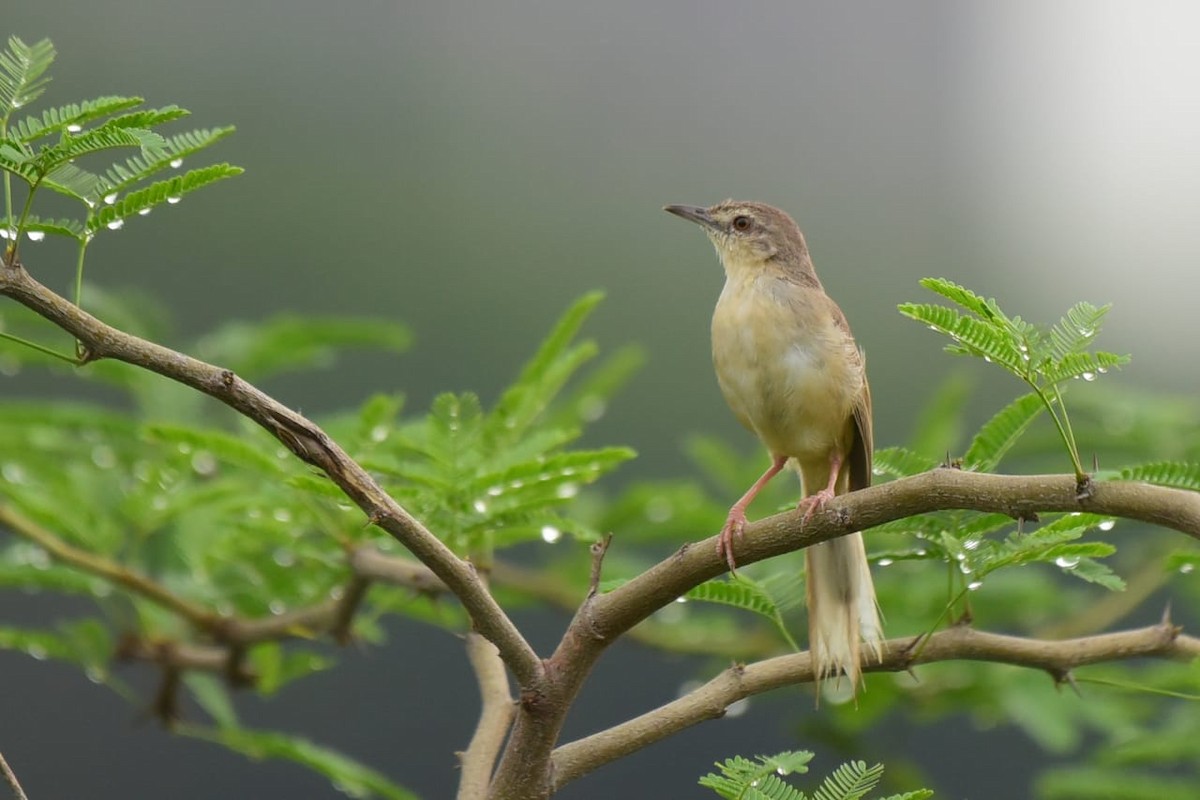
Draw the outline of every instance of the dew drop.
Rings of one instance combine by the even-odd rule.
[[[1189,574],[1194,571],[1195,565],[1190,563],[1185,563],[1180,566],[1178,571],[1182,574]]]
[[[1056,558],[1055,563],[1060,568],[1068,570],[1073,569],[1079,565],[1080,559],[1076,557],[1061,556]]]
[[[91,460],[99,469],[110,469],[116,465],[116,455],[112,448],[106,445],[98,445],[91,450]]]
[[[149,215],[152,209],[150,208],[144,208],[137,211],[138,215],[143,216]]]
[[[993,361],[991,357],[986,355],[984,357],[985,362],[990,363]]]
[[[551,525],[542,526],[541,533],[541,538],[548,543],[557,543],[562,537],[562,531]]]
[[[27,647],[27,654],[37,660],[45,660],[49,655],[43,646],[35,644],[32,644]]]
[[[482,514],[486,513],[488,509],[488,506],[485,500],[481,499],[478,499],[473,502],[473,507],[476,512]]]
[[[176,157],[178,158],[171,159],[169,163],[172,168],[177,168],[181,167],[183,163],[183,159],[180,157]]]
[[[1102,531],[1108,531],[1112,530],[1115,526],[1115,520],[1104,520],[1097,525],[1098,529]]]
[[[182,197],[176,196],[170,196],[166,199],[168,204],[174,205],[179,203]]]
[[[968,539],[963,542],[963,546],[966,550],[973,551],[979,547],[980,543],[980,539]]]
[[[82,126],[76,123],[72,123],[67,125],[66,130],[70,133],[78,133],[82,130]]]
[[[211,452],[205,451],[199,451],[191,458],[191,467],[196,474],[205,477],[209,477],[215,474],[218,470],[218,462],[215,456]]]
[[[982,581],[977,580],[970,582],[967,586],[968,591],[975,591],[982,587]]]
[[[588,422],[593,422],[599,420],[605,413],[607,409],[607,404],[602,397],[595,395],[588,395],[581,399],[578,405],[579,414],[583,421]]]
[[[681,604],[688,602],[686,597],[684,596],[680,596],[676,598],[675,602]]]
[[[0,229],[0,238],[8,240],[12,235],[10,230],[6,228],[2,228],[4,229]]]
[[[370,430],[370,438],[372,442],[379,443],[385,441],[389,435],[389,428],[385,425],[377,425]]]
[[[286,605],[280,600],[272,600],[268,606],[270,613],[276,616],[282,615],[286,610]]]
[[[495,497],[499,496],[504,492],[503,487],[499,486],[493,486],[487,489],[487,495],[491,497]]]
[[[110,230],[118,230],[122,228],[124,224],[124,219],[116,219],[106,224],[106,227]]]
[[[556,488],[556,496],[561,499],[568,499],[577,495],[579,491],[579,486],[574,483],[565,483]]]
[[[103,198],[103,202],[108,205],[113,205],[116,201],[119,195],[115,192],[107,194]]]
[[[28,239],[33,242],[42,242],[45,238],[45,231],[28,231],[27,234]]]
[[[7,462],[0,467],[0,476],[7,482],[13,484],[24,484],[28,478],[22,465],[15,462]]]
[[[651,499],[646,505],[644,513],[647,519],[652,522],[659,523],[668,521],[674,514],[674,507],[671,501],[664,497],[657,497]]]
[[[95,684],[102,684],[107,676],[104,671],[97,667],[93,666],[88,668],[84,671],[86,676],[89,681]]]
[[[287,523],[292,521],[292,514],[290,510],[284,507],[279,507],[273,511],[272,516],[275,520],[281,523]]]
[[[877,566],[882,567],[886,567],[892,565],[894,562],[894,560],[890,558],[882,558],[877,561]]]
[[[1092,372],[1085,372],[1081,374],[1082,380],[1090,382],[1096,380],[1096,374]]]
[[[725,709],[725,716],[728,718],[734,718],[742,716],[748,711],[750,702],[748,698],[742,698],[728,705]],[[787,774],[781,770],[779,774]]]

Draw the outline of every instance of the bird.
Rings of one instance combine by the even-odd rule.
[[[735,573],[734,544],[742,537],[748,505],[770,480],[789,465],[800,474],[802,525],[835,496],[870,485],[872,470],[872,408],[863,355],[839,306],[828,296],[815,271],[804,236],[788,213],[764,203],[727,200],[712,206],[668,205],[663,210],[701,226],[715,247],[726,278],[712,317],[712,356],[720,391],[737,419],[765,445],[772,459],[769,467],[731,508],[717,541],[717,552]],[[862,534],[856,532],[807,547],[805,554],[810,649],[818,682],[845,674],[854,693],[861,682],[861,642],[882,660],[882,627]]]

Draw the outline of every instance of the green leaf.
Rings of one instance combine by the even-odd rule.
[[[602,292],[592,292],[575,302],[559,320],[533,357],[525,366],[514,383],[504,392],[489,417],[488,427],[490,435],[501,441],[518,440],[548,406],[574,372],[595,354],[597,348],[590,343],[571,346],[571,342],[586,319],[603,298]]]
[[[190,671],[184,674],[183,680],[193,698],[221,729],[237,728],[239,724],[236,710],[226,684],[212,675],[195,671]]]
[[[161,136],[145,129],[126,128],[115,125],[107,124],[100,127],[82,132],[77,135],[67,135],[59,144],[43,149],[38,155],[36,161],[41,173],[50,173],[61,165],[81,157],[111,149],[126,148],[148,148],[161,147],[164,141]]]
[[[1121,470],[1120,477],[1125,480],[1140,481],[1152,484],[1200,492],[1200,463],[1174,462],[1163,461],[1149,463],[1125,468]]]
[[[962,435],[964,410],[973,384],[972,380],[962,371],[955,371],[946,378],[935,391],[932,397],[919,412],[916,429],[911,437],[908,449],[930,458],[940,458],[952,451],[956,451]]]
[[[964,458],[963,468],[983,472],[992,471],[1045,407],[1040,398],[1034,394],[1028,394],[1017,398],[998,412],[982,426],[972,441]]]
[[[40,185],[59,193],[78,200],[87,205],[94,204],[100,184],[100,178],[93,173],[70,163],[62,163],[50,171],[41,181]]]
[[[213,729],[184,724],[177,729],[180,733],[222,745],[254,760],[281,759],[295,762],[328,778],[337,789],[348,795],[361,798],[380,797],[390,800],[417,800],[417,796],[387,779],[384,775],[334,750],[317,745],[306,739],[278,733],[237,728]]]
[[[700,584],[687,592],[684,597],[688,600],[726,605],[750,611],[767,619],[777,628],[794,651],[800,649],[788,631],[782,617],[779,607],[761,585],[744,575],[740,575],[734,580],[714,579]]]
[[[884,769],[882,763],[869,767],[863,761],[852,761],[840,766],[823,782],[814,795],[814,800],[860,800],[879,783]]]
[[[1050,352],[1055,360],[1060,360],[1071,354],[1082,353],[1092,342],[1098,333],[1103,318],[1111,308],[1111,304],[1099,307],[1086,302],[1080,302],[1071,308],[1059,323],[1053,325],[1049,332]]]
[[[929,327],[952,338],[956,343],[947,347],[951,352],[975,355],[996,363],[1018,375],[1024,375],[1026,369],[1024,357],[1014,336],[1009,332],[993,324],[963,315],[953,309],[944,306],[929,304],[906,303],[897,307],[901,313],[925,324]]]
[[[392,320],[354,317],[327,317],[284,314],[260,323],[228,323],[199,342],[198,351],[208,360],[216,362],[253,381],[290,371],[330,365],[339,351],[353,347],[376,349],[395,353],[405,351],[412,340],[408,328]]]
[[[29,215],[24,222],[24,229],[27,234],[32,233],[31,239],[37,239],[36,234],[46,234],[67,237],[81,242],[85,237],[85,231],[83,223],[73,219],[43,219],[34,215]],[[11,229],[16,227],[17,220],[9,218],[0,218],[0,229]]]
[[[185,158],[207,148],[234,132],[235,128],[230,126],[215,129],[201,129],[182,133],[167,137],[162,148],[130,158],[122,164],[114,164],[105,171],[99,181],[95,197],[105,196],[124,191],[167,167],[178,168]]]
[[[50,79],[45,74],[57,54],[49,39],[43,39],[30,46],[16,36],[10,36],[5,50],[0,52],[0,122],[7,121],[12,112],[25,106],[40,96]]]
[[[934,459],[917,452],[901,447],[891,447],[875,451],[873,458],[873,469],[875,476],[887,475],[897,479],[923,473],[939,467],[939,463]]]
[[[108,96],[86,101],[44,110],[40,117],[26,117],[16,122],[10,129],[10,136],[23,143],[28,143],[40,137],[56,133],[64,134],[75,132],[71,130],[110,114],[140,105],[144,100],[139,97]]]
[[[285,467],[291,461],[281,461],[274,456],[276,443],[268,436],[255,433],[254,438],[226,433],[215,429],[201,429],[177,425],[151,424],[145,428],[147,438],[152,441],[174,445],[179,451],[188,453],[209,452],[220,461],[230,463],[273,478],[286,473]]]
[[[94,232],[110,226],[129,217],[154,208],[165,203],[175,203],[184,196],[214,182],[241,174],[244,169],[223,163],[200,168],[166,180],[157,182],[130,193],[113,204],[104,206],[89,219],[87,225],[89,232]],[[98,178],[95,185],[103,186]]]

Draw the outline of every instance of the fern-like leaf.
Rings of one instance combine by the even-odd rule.
[[[1141,481],[1152,484],[1200,492],[1200,463],[1176,462],[1163,461],[1128,467],[1120,471],[1120,477],[1125,480]]]
[[[547,407],[575,371],[586,361],[595,355],[596,349],[592,343],[586,343],[572,346],[571,342],[590,313],[603,298],[603,293],[593,292],[581,298],[562,316],[513,384],[500,398],[489,420],[489,431],[498,441],[512,441],[518,439]]]
[[[873,458],[873,470],[875,475],[880,476],[889,475],[895,478],[901,478],[919,474],[932,470],[939,466],[937,461],[921,454],[902,447],[892,447],[876,451]]]
[[[100,181],[97,175],[72,163],[62,163],[50,171],[41,181],[40,185],[80,201],[87,205],[92,205],[97,194]]]
[[[77,220],[69,219],[44,219],[31,215],[24,220],[24,229],[31,239],[35,241],[42,238],[36,234],[61,236],[81,241],[85,235],[85,229],[82,223]],[[16,227],[16,220],[8,218],[0,218],[0,230],[8,230]]]
[[[67,137],[57,145],[43,149],[37,156],[37,163],[42,173],[49,173],[59,166],[88,155],[112,149],[127,148],[153,149],[162,147],[165,141],[161,136],[148,130],[137,128],[129,128],[107,124],[100,127]]]
[[[43,91],[50,78],[45,74],[56,56],[56,51],[49,39],[43,39],[29,46],[17,36],[10,36],[5,51],[0,51],[0,122],[6,122],[12,113],[36,99]]]
[[[223,163],[200,168],[130,193],[113,204],[103,207],[88,220],[88,232],[94,232],[117,222],[165,203],[175,203],[184,196],[214,182],[241,174],[242,168]]]
[[[200,341],[199,350],[205,359],[215,361],[245,377],[255,380],[293,370],[329,365],[339,350],[355,347],[377,349],[395,353],[404,351],[412,341],[408,328],[392,320],[382,319],[301,316],[284,314],[256,324],[230,323]]]
[[[221,128],[195,130],[167,137],[164,145],[160,150],[135,156],[120,164],[115,164],[105,171],[96,190],[98,196],[124,191],[164,169],[181,165],[184,159],[212,145],[234,132],[234,127],[229,126]]]
[[[769,594],[756,582],[742,575],[736,580],[715,579],[707,581],[688,591],[684,596],[687,600],[712,603],[735,607],[753,612],[769,620],[781,633],[793,650],[799,650],[798,646],[787,630],[779,608]]]
[[[143,99],[139,97],[107,96],[44,110],[40,117],[34,116],[26,117],[14,123],[10,130],[10,136],[23,143],[28,143],[38,138],[56,133],[67,134],[79,132],[83,125],[114,113],[136,107],[142,103]]]
[[[972,441],[964,458],[964,468],[984,472],[991,471],[1045,408],[1040,398],[1034,394],[1027,394],[1014,400],[998,412],[982,426]]]
[[[955,342],[946,349],[953,353],[974,355],[996,363],[1019,375],[1025,372],[1025,354],[1021,351],[1019,343],[1009,331],[997,325],[972,317],[963,315],[949,307],[932,304],[906,303],[898,307],[900,312],[950,337]]]
[[[881,763],[869,767],[863,761],[852,761],[839,766],[822,784],[814,794],[814,800],[860,800],[879,783],[884,769]]]
[[[1081,352],[1087,348],[1095,338],[1099,330],[1102,319],[1111,308],[1111,304],[1098,307],[1086,302],[1081,302],[1073,306],[1061,320],[1050,329],[1049,336],[1050,353],[1057,361],[1071,354]]]

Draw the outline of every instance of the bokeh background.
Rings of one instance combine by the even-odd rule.
[[[590,435],[594,443],[632,444],[642,455],[617,481],[691,470],[680,443],[700,430],[754,447],[724,408],[711,374],[706,325],[723,276],[701,233],[659,210],[665,202],[707,204],[729,197],[769,201],[792,212],[806,232],[822,281],[844,308],[869,358],[879,446],[903,443],[923,399],[954,365],[931,334],[896,314],[896,303],[921,298],[920,276],[952,277],[1035,320],[1052,320],[1077,299],[1116,303],[1101,345],[1136,357],[1117,382],[1194,394],[1199,343],[1196,200],[1200,193],[1200,53],[1194,44],[1200,8],[1189,2],[651,2],[242,2],[5,0],[0,34],[52,39],[60,51],[49,103],[123,92],[192,109],[194,126],[238,125],[214,156],[246,167],[246,175],[103,237],[90,253],[90,278],[109,288],[134,287],[162,298],[175,314],[180,342],[230,318],[258,319],[286,310],[395,316],[412,324],[418,344],[402,359],[351,358],[329,376],[280,380],[267,388],[309,414],[349,407],[371,391],[403,389],[418,409],[440,391],[472,389],[492,398],[571,299],[596,287],[609,295],[589,330],[605,347],[641,342],[649,362]],[[287,764],[256,765],[207,744],[166,738],[128,706],[71,669],[4,652],[0,657],[0,746],[35,797],[334,797],[325,781]],[[388,648],[347,652],[341,668],[303,683],[268,704],[246,700],[246,723],[303,732],[361,758],[428,797],[450,796],[455,778],[453,752],[466,744],[477,703],[457,640],[399,625]],[[705,796],[689,783],[719,757],[789,748],[790,724],[810,703],[797,693],[793,703],[756,704],[741,718],[709,724],[574,784],[562,797]],[[960,722],[936,729],[880,731],[934,774],[945,797],[989,798],[989,774],[1004,787],[1042,758],[1024,739]],[[578,735],[671,698],[693,665],[626,647],[606,657],[567,734]],[[51,286],[65,290],[72,267],[67,252],[50,242],[24,251],[29,267]],[[970,364],[978,386],[974,414],[984,420],[1018,390],[1016,385]],[[0,377],[0,396],[85,392],[79,383],[23,374]],[[7,598],[3,617],[52,618],[62,609]],[[539,648],[548,648],[566,620],[550,614],[530,619]]]

